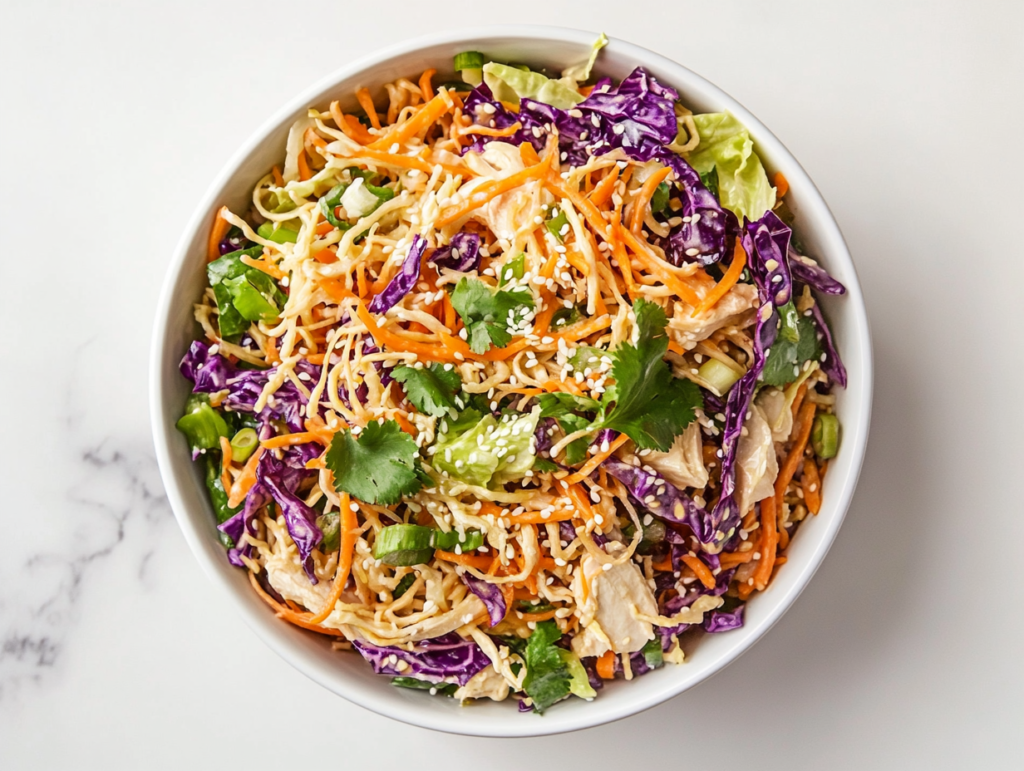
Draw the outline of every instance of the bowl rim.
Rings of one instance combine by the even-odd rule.
[[[873,384],[873,361],[870,331],[856,268],[838,225],[822,195],[797,160],[767,127],[729,94],[688,68],[650,50],[609,36],[609,48],[632,58],[639,65],[675,74],[668,79],[673,87],[683,83],[722,104],[746,126],[760,148],[765,148],[776,163],[784,159],[790,187],[801,191],[801,206],[811,208],[831,263],[841,262],[848,291],[842,302],[852,303],[847,339],[857,340],[863,352],[856,375],[860,380],[860,397],[854,406],[862,418],[854,427],[844,423],[844,446],[852,452],[850,469],[840,488],[830,491],[836,500],[834,512],[815,550],[788,591],[778,598],[770,614],[711,662],[705,662],[698,678],[677,677],[644,698],[625,696],[593,710],[602,700],[591,702],[588,709],[561,716],[552,710],[542,720],[512,719],[500,722],[474,720],[470,714],[453,721],[446,713],[419,708],[417,701],[402,706],[353,680],[344,683],[330,678],[297,645],[292,630],[270,615],[240,601],[225,569],[233,570],[223,558],[223,552],[210,550],[208,532],[201,530],[186,504],[173,469],[172,451],[173,425],[164,420],[165,389],[163,379],[171,314],[178,301],[175,290],[180,283],[196,233],[205,228],[224,188],[248,158],[290,116],[313,103],[336,84],[419,50],[439,45],[464,44],[496,38],[525,39],[589,46],[597,33],[567,27],[510,24],[463,28],[411,38],[360,58],[316,81],[269,116],[230,158],[206,190],[179,239],[164,278],[154,321],[149,372],[150,414],[157,460],[170,504],[189,547],[216,587],[232,595],[231,603],[249,627],[276,653],[306,676],[344,698],[378,714],[415,726],[464,735],[500,737],[540,736],[585,729],[631,716],[664,702],[715,675],[755,645],[793,605],[823,561],[842,524],[856,488],[866,450],[870,424]]]

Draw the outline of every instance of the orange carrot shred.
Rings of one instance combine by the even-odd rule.
[[[590,476],[590,475],[600,464],[610,456],[630,438],[625,434],[621,434],[609,444],[608,449],[600,452],[591,457],[577,472],[565,478],[565,482],[569,484],[575,484]]]
[[[216,213],[214,222],[211,229],[208,241],[208,252],[207,254],[208,262],[212,262],[220,257],[220,243],[225,237],[231,225],[223,216],[229,211],[226,206],[222,206]]]
[[[658,187],[672,172],[671,167],[665,167],[650,175],[644,182],[633,201],[633,207],[630,225],[630,229],[633,234],[640,237],[642,233],[642,227],[646,212]]]
[[[789,183],[785,176],[780,172],[776,172],[773,179],[773,183],[776,188],[777,197],[780,198],[784,197],[787,193],[789,189]]]
[[[615,663],[616,657],[614,652],[609,650],[597,659],[596,666],[596,670],[598,674],[602,679],[607,680],[615,679]]]
[[[728,269],[722,278],[693,310],[690,317],[695,317],[708,310],[721,300],[738,281],[746,265],[747,256],[739,238],[737,238],[734,257]]]
[[[423,72],[419,80],[419,85],[424,102],[428,102],[434,97],[434,93],[431,81],[434,74],[436,74],[436,69],[430,68]]]
[[[381,122],[368,89],[364,87],[357,90],[355,94],[358,102],[366,114],[372,126],[376,129],[381,129]]]
[[[705,563],[697,557],[687,554],[683,554],[681,559],[694,573],[704,586],[709,589],[713,589],[716,584],[715,577]]]
[[[804,495],[804,500],[809,511],[815,515],[819,513],[821,505],[821,481],[817,466],[813,458],[805,457],[804,461],[802,481],[802,488]]]

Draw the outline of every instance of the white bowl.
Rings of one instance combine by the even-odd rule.
[[[696,112],[730,110],[746,125],[768,170],[783,172],[792,187],[787,197],[802,242],[850,291],[841,298],[821,298],[849,372],[849,387],[838,394],[837,412],[843,424],[842,446],[827,475],[821,513],[802,524],[788,551],[788,561],[767,591],[751,598],[742,630],[702,637],[685,665],[670,665],[630,682],[612,681],[592,703],[572,698],[542,715],[518,714],[513,703],[479,703],[463,709],[455,701],[393,687],[358,656],[332,652],[324,637],[302,631],[276,618],[253,592],[243,571],[230,566],[216,536],[215,521],[200,472],[192,463],[184,439],[174,428],[190,388],[177,367],[195,333],[191,306],[205,286],[205,245],[215,210],[223,203],[244,210],[256,180],[283,157],[288,127],[313,104],[322,108],[335,98],[350,102],[357,87],[374,89],[401,76],[413,76],[432,65],[444,74],[457,52],[478,49],[495,58],[524,62],[558,71],[585,58],[596,33],[553,27],[512,25],[449,32],[402,43],[340,69],[284,106],[242,146],[214,181],[185,230],[169,267],[156,317],[151,364],[151,410],[156,451],[168,497],[189,545],[212,580],[228,591],[247,623],[271,648],[307,676],[341,696],[382,715],[427,728],[469,735],[510,737],[552,734],[595,726],[646,710],[702,682],[747,651],[791,606],[823,560],[838,531],[853,494],[866,448],[872,393],[872,358],[865,310],[855,269],[842,235],[823,198],[802,168],[775,136],[735,100],[691,70],[638,46],[613,39],[599,57],[598,74],[622,78],[639,64],[680,92],[683,101]]]

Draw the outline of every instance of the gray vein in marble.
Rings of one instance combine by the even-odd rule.
[[[81,597],[90,585],[90,577],[105,567],[113,554],[142,550],[135,573],[145,586],[146,571],[155,548],[151,538],[157,527],[169,518],[170,509],[161,484],[157,466],[149,447],[114,447],[105,441],[82,452],[79,463],[80,477],[73,479],[58,513],[65,537],[58,550],[37,553],[27,560],[13,585],[0,587],[0,701],[6,700],[27,683],[39,683],[55,669],[63,652],[73,644]]]

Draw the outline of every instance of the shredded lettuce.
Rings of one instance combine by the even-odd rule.
[[[572,66],[566,69],[562,73],[562,81],[584,82],[588,79],[599,53],[609,42],[605,34],[602,32],[592,45],[591,53],[589,59],[584,63]]]
[[[574,87],[562,81],[548,78],[541,74],[490,61],[483,68],[483,79],[497,100],[518,105],[520,99],[527,98],[561,109],[569,109],[585,99]]]
[[[701,175],[710,173],[714,168],[717,172],[719,202],[739,216],[755,222],[775,205],[776,195],[759,158],[753,149],[753,143],[747,130],[731,113],[719,113],[701,114],[693,116],[700,138],[699,146],[687,157],[690,164]]]
[[[461,481],[479,486],[498,485],[521,478],[532,467],[536,457],[533,447],[534,434],[540,415],[539,407],[528,414],[504,414],[500,421],[490,414],[483,416],[475,424],[463,427],[452,425],[438,437],[433,462],[436,468]]]

